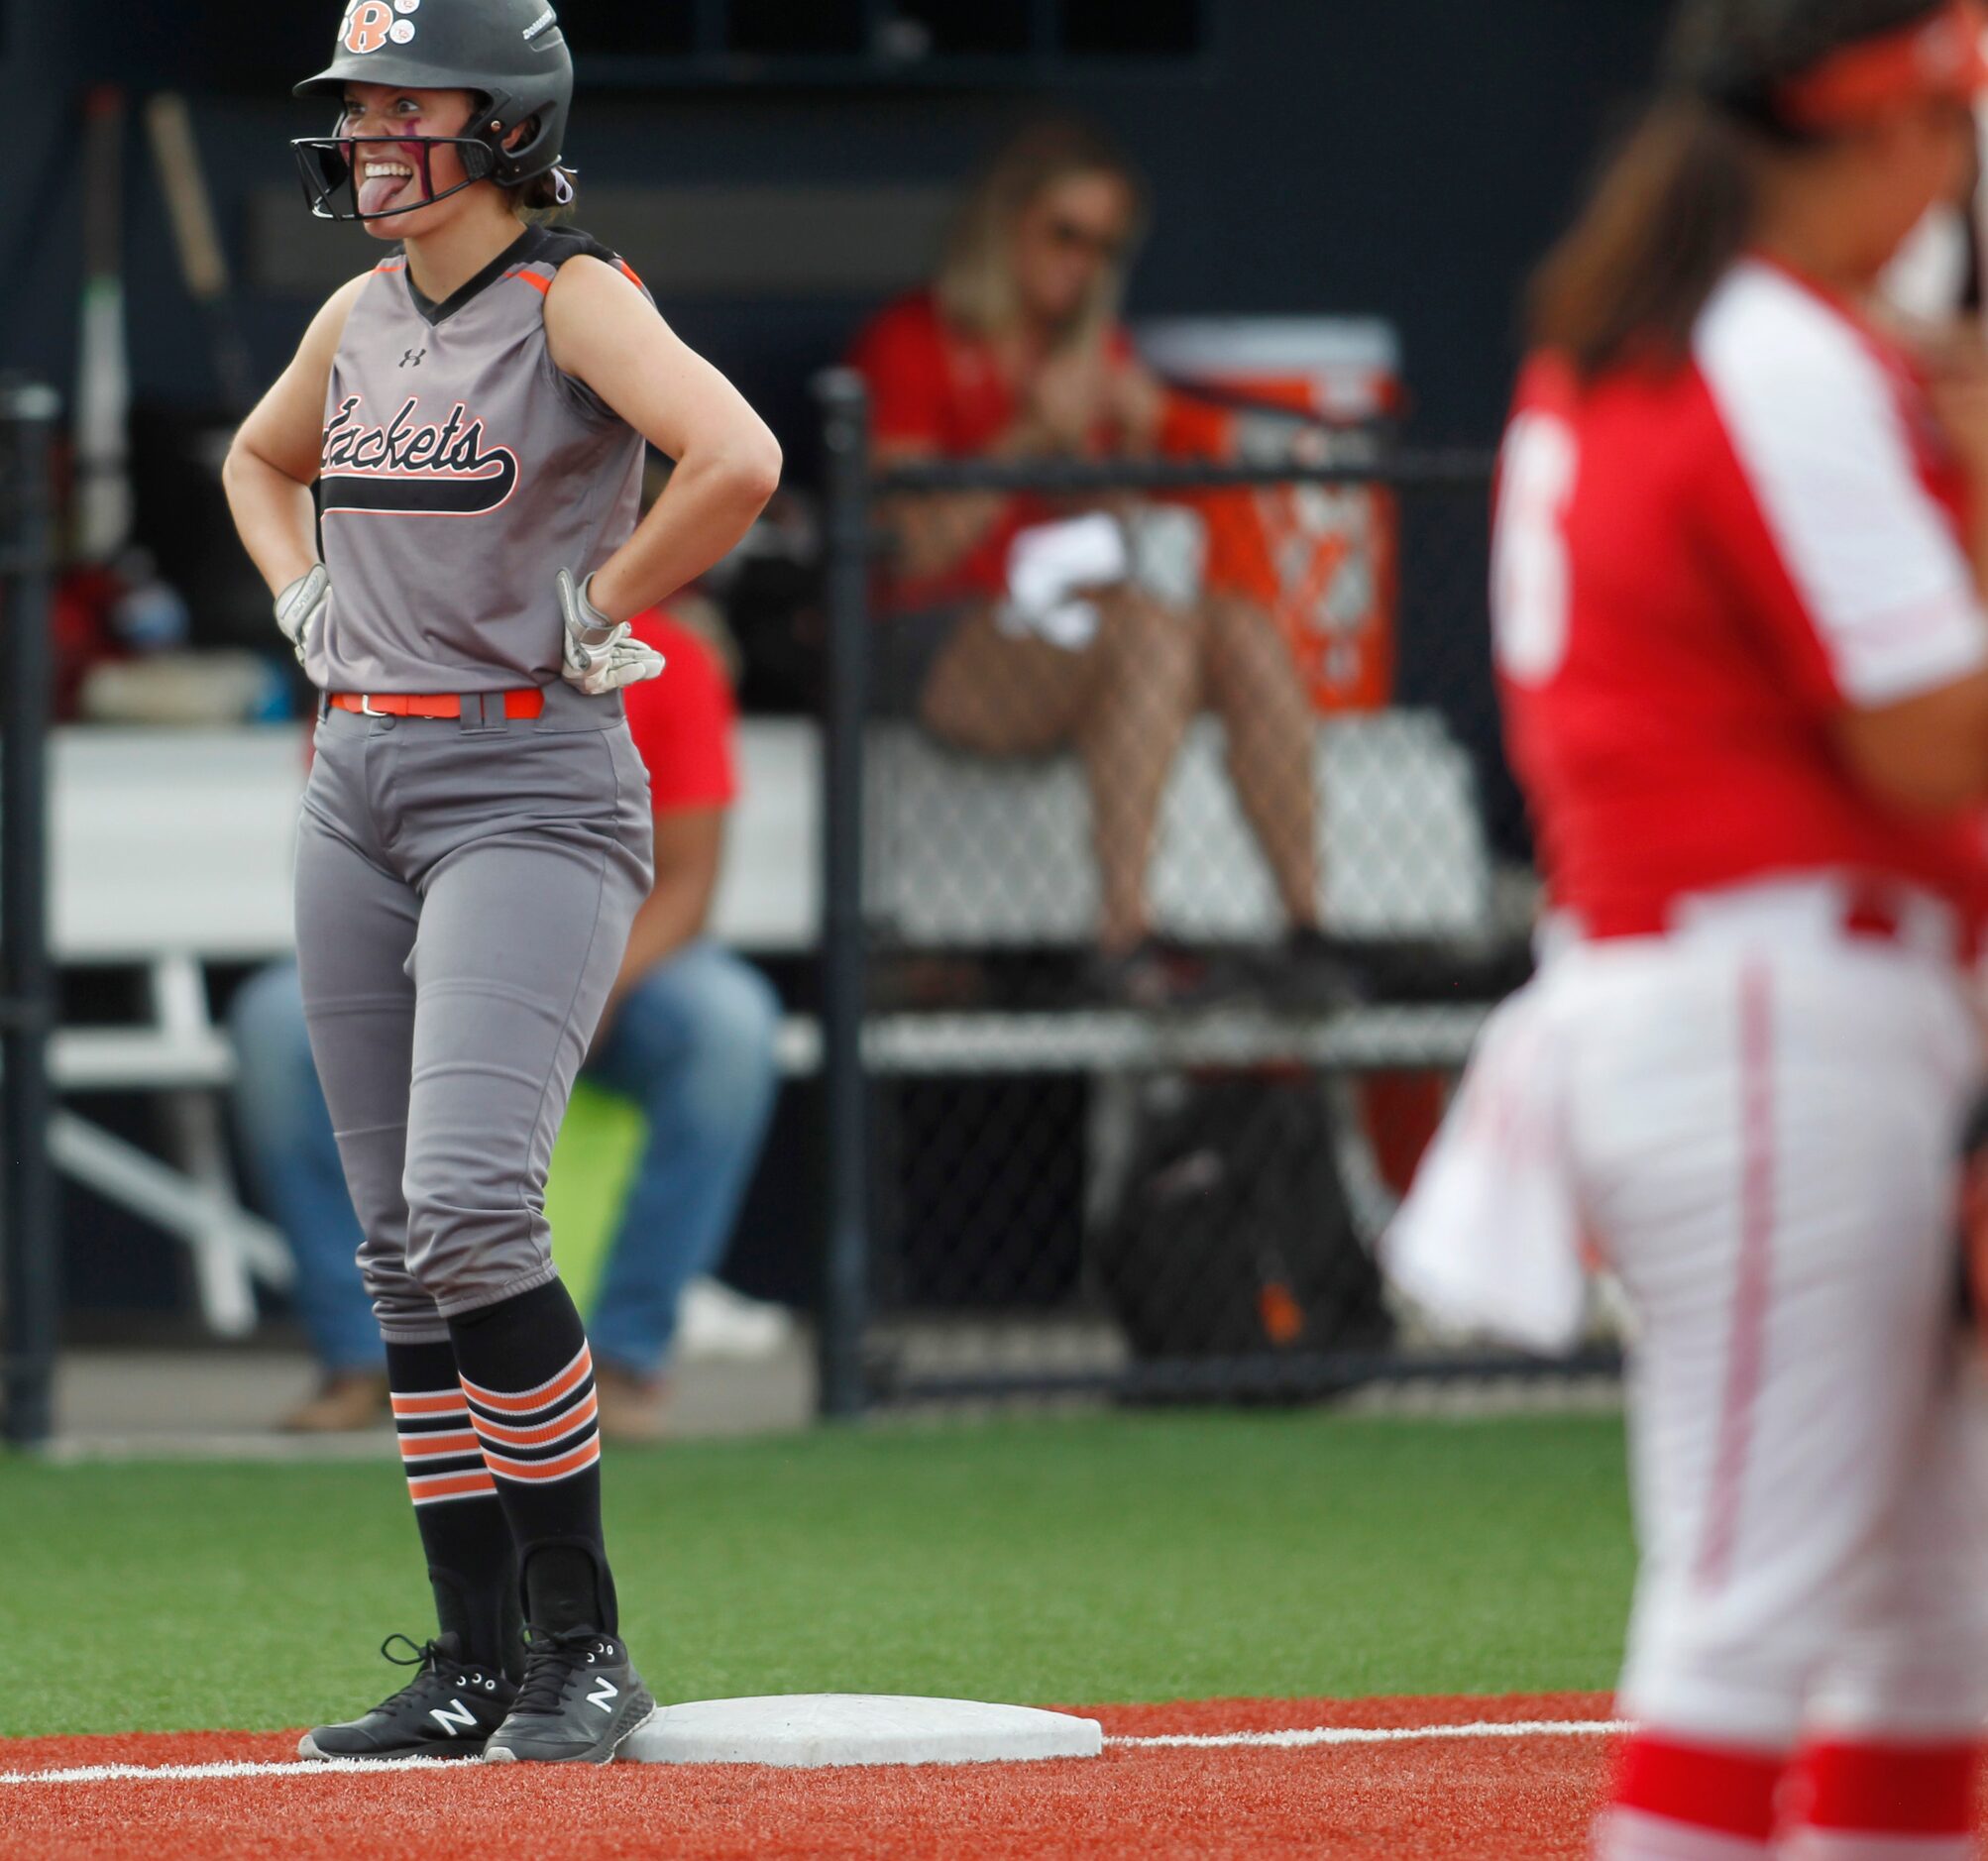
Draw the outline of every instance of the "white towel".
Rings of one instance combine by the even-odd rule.
[[[997,611],[997,625],[1012,636],[1036,634],[1067,650],[1082,650],[1093,641],[1099,622],[1098,608],[1083,593],[1124,583],[1131,566],[1123,528],[1111,515],[1097,514],[1023,528],[1012,540],[1007,563],[1008,597]]]
[[[1444,1328],[1486,1335],[1545,1356],[1568,1352],[1581,1337],[1587,1302],[1580,1213],[1566,1146],[1562,1071],[1549,1009],[1549,982],[1542,976],[1501,1004],[1486,1024],[1452,1107],[1381,1248],[1383,1267],[1397,1288]]]

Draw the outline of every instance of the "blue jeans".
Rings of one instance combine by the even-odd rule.
[[[228,1024],[237,1058],[234,1112],[252,1196],[286,1237],[297,1269],[292,1299],[321,1367],[328,1372],[385,1371],[385,1348],[355,1259],[363,1236],[347,1191],[335,1139],[309,1046],[296,966],[282,961],[262,970],[242,984],[230,1004]]]
[[[648,1123],[644,1150],[620,1217],[589,1331],[596,1358],[643,1375],[659,1371],[668,1357],[684,1284],[719,1263],[760,1149],[778,1088],[775,1046],[779,1000],[757,969],[712,943],[699,941],[652,970],[626,996],[582,1070],[601,1085],[635,1101]],[[311,1055],[294,965],[278,964],[256,975],[238,991],[229,1018],[239,1061],[236,1113],[253,1189],[289,1241],[297,1265],[296,1306],[320,1361],[329,1371],[374,1368],[385,1363],[379,1333],[355,1263],[360,1238]]]
[[[648,1124],[644,1150],[620,1217],[587,1330],[597,1359],[647,1376],[662,1368],[674,1338],[680,1295],[689,1280],[719,1265],[762,1144],[778,1090],[775,1040],[781,1005],[760,971],[713,943],[700,940],[648,972],[623,1000],[612,1021],[598,1037],[583,1070],[586,1077],[636,1102]]]

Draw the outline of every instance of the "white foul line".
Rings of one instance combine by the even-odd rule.
[[[1157,1748],[1226,1748],[1249,1747],[1290,1748],[1374,1745],[1412,1741],[1540,1737],[1596,1737],[1619,1734],[1632,1728],[1624,1721],[1485,1721],[1461,1724],[1380,1728],[1333,1727],[1207,1734],[1176,1734],[1106,1737],[1107,1746]]]
[[[155,1766],[131,1764],[104,1764],[44,1771],[0,1771],[0,1785],[53,1784],[87,1784],[133,1780],[181,1781],[220,1781],[269,1778],[304,1778],[327,1775],[448,1770],[475,1763],[474,1759],[423,1758],[395,1760],[340,1759],[280,1762],[225,1761]]]
[[[1108,1736],[1107,1747],[1134,1749],[1297,1748],[1376,1745],[1451,1739],[1581,1738],[1610,1736],[1631,1728],[1623,1721],[1482,1721],[1473,1723],[1385,1728],[1333,1727],[1217,1733]],[[259,1779],[306,1779],[342,1775],[428,1772],[461,1768],[465,1759],[423,1758],[396,1760],[342,1759],[280,1762],[228,1761],[173,1765],[104,1764],[44,1771],[0,1771],[0,1786],[68,1784],[81,1785],[121,1781],[221,1781]]]

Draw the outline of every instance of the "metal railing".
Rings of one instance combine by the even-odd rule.
[[[0,1250],[4,1250],[4,1326],[0,1338],[5,1439],[17,1446],[38,1446],[50,1436],[56,1342],[58,1250],[54,1179],[48,1146],[52,1107],[47,1051],[55,1015],[54,985],[47,944],[47,818],[46,747],[53,661],[52,614],[54,548],[50,451],[60,402],[53,390],[35,383],[0,381]]]
[[[1066,1255],[1092,1252],[1094,1176],[1126,1181],[1126,1150],[1149,1119],[1128,1088],[1283,1068],[1340,1094],[1332,1119],[1341,1138],[1360,1117],[1340,1088],[1356,1075],[1460,1066],[1486,1011],[1524,968],[1523,932],[1373,939],[1385,997],[1352,1012],[1174,1015],[1005,994],[998,1004],[900,1000],[889,972],[929,962],[945,934],[907,935],[902,914],[934,916],[909,881],[891,898],[891,863],[921,831],[951,858],[946,821],[920,824],[914,796],[880,828],[877,812],[894,804],[879,758],[936,762],[939,781],[977,782],[972,759],[926,747],[916,724],[879,725],[878,689],[891,628],[874,610],[887,548],[878,501],[986,491],[1078,500],[1134,493],[1155,498],[1293,486],[1379,493],[1402,521],[1402,550],[1446,553],[1444,590],[1415,602],[1444,658],[1410,710],[1325,736],[1411,755],[1440,791],[1469,795],[1472,876],[1487,899],[1496,886],[1466,751],[1447,735],[1431,687],[1467,720],[1491,714],[1482,534],[1491,461],[1480,451],[1411,451],[1358,439],[1274,458],[1004,463],[946,460],[876,470],[862,381],[844,370],[818,381],[825,443],[827,654],[822,985],[826,1220],[821,1359],[823,1412],[848,1418],[877,1403],[1091,1393],[1134,1399],[1298,1399],[1388,1376],[1475,1376],[1613,1368],[1605,1348],[1552,1368],[1507,1354],[1443,1352],[1349,1334],[1324,1348],[1246,1350],[1178,1358],[1125,1351],[1126,1312],[1103,1309],[1087,1258],[1048,1267],[1029,1254],[1043,1225],[1083,1231]],[[962,1226],[1006,1230],[1003,1278],[901,1270],[903,1233],[922,1219],[890,1185],[976,1118],[1014,1133],[1009,1154],[1042,1174],[1006,1205],[987,1187],[990,1166],[961,1139],[959,1202],[981,1197]],[[1003,1355],[958,1349],[962,1311],[990,1287],[1018,1298],[1046,1346]],[[1344,1176],[1372,1231],[1386,1193],[1361,1181],[1352,1144]],[[1447,883],[1445,840],[1431,829],[1422,878]],[[1028,951],[967,951],[968,957],[1020,971]],[[1075,1182],[1066,1155],[1072,1123],[1087,1125]],[[903,1104],[952,1093],[927,1125]],[[1399,813],[1373,833],[1422,831],[1416,816]],[[1067,898],[1045,907],[1068,929]],[[1429,667],[1403,663],[1405,686]],[[1410,583],[1430,564],[1403,562]],[[1096,1161],[1117,1146],[1115,1171]]]

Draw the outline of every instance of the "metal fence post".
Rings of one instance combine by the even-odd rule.
[[[52,664],[52,495],[49,474],[50,440],[60,406],[55,390],[38,384],[0,382],[0,1250],[4,1250],[4,1434],[16,1446],[37,1446],[50,1438],[57,1320],[57,1252],[54,1178],[47,1146],[52,1107],[47,1054],[55,1002],[46,931],[47,809],[46,756]]]
[[[824,1297],[819,1336],[821,1409],[828,1418],[857,1417],[865,1406],[863,1356],[869,1278],[868,1082],[861,1048],[867,978],[863,906],[863,816],[864,740],[869,681],[870,459],[867,394],[853,371],[835,369],[817,378],[816,392],[823,410],[825,452],[827,667],[823,758],[824,797],[822,1001],[826,1222]]]

